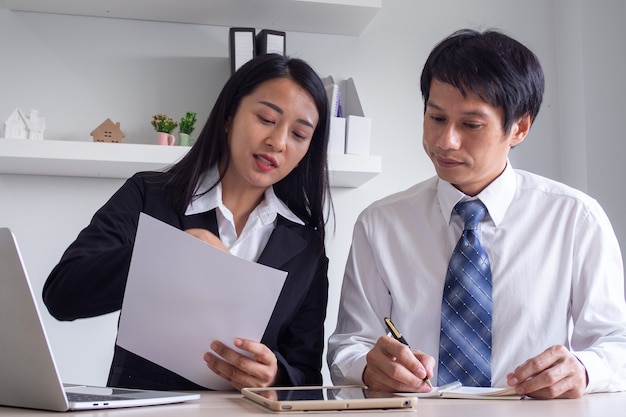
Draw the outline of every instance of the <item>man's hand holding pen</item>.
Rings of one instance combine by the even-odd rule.
[[[384,322],[393,337],[384,336],[380,337],[375,345],[366,356],[366,365],[363,375],[363,382],[370,388],[381,391],[398,392],[429,392],[433,388],[430,382],[435,364],[434,358],[420,351],[411,349],[404,338],[389,318],[385,318]]]
[[[381,336],[366,357],[367,363],[363,375],[363,382],[371,389],[390,392],[429,392],[432,388],[426,381],[432,376],[435,363],[434,358],[422,352],[412,349],[395,339],[387,336]]]

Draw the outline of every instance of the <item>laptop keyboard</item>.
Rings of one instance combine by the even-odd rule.
[[[122,400],[126,400],[127,398],[119,396],[111,395],[104,395],[80,393],[67,392],[66,395],[70,402],[86,402],[105,401]]]

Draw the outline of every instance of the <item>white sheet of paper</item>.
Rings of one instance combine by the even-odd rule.
[[[211,371],[203,360],[204,353],[210,350],[210,343],[215,339],[233,347],[234,337],[241,337],[260,341],[264,332],[288,273],[228,254],[184,232],[141,212],[118,328],[117,345],[164,367],[204,387],[217,390],[234,389],[229,383]]]

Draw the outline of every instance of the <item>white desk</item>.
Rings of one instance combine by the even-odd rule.
[[[419,399],[416,412],[391,413],[382,411],[381,414],[412,417],[457,417],[464,416],[489,417],[493,416],[502,417],[556,416],[579,417],[614,417],[623,416],[626,403],[626,392],[606,394],[592,394],[576,400],[522,400],[518,401],[500,400]],[[240,393],[204,392],[200,400],[181,404],[127,409],[99,410],[79,412],[71,412],[70,417],[203,417],[216,416],[223,417],[236,416],[271,415],[243,398]],[[59,413],[4,407],[0,407],[0,416],[27,417],[41,417]],[[354,417],[372,417],[372,412],[342,411],[342,415]],[[320,414],[337,414],[336,412]],[[284,413],[288,416],[293,413]]]

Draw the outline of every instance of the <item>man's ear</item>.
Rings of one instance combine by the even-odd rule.
[[[514,147],[520,144],[525,138],[529,132],[530,128],[532,124],[532,118],[530,115],[526,115],[517,120],[512,126],[510,130],[509,137],[510,146]]]

